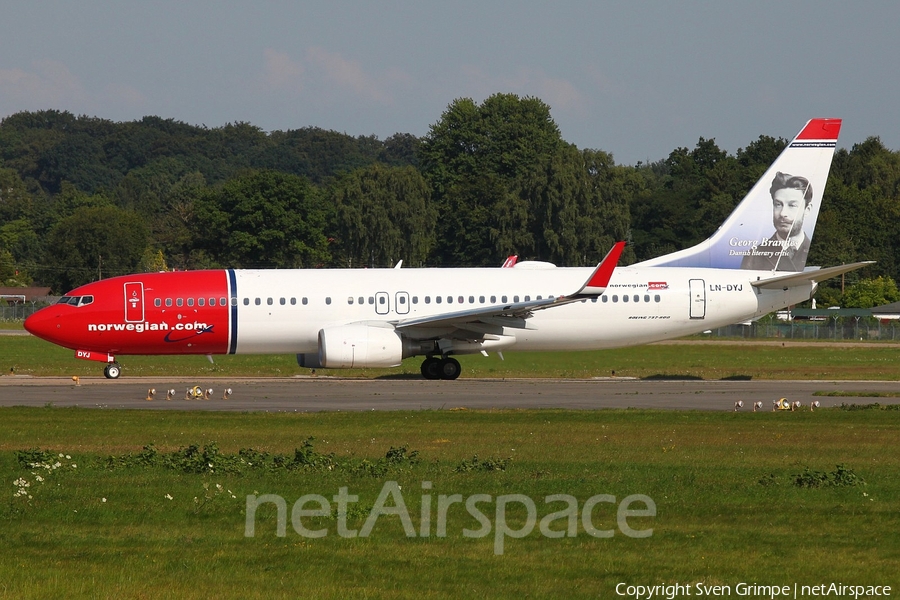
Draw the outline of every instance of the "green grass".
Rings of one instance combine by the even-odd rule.
[[[271,598],[613,597],[616,583],[794,584],[899,584],[900,411],[823,409],[814,413],[732,413],[623,410],[589,411],[433,411],[380,413],[251,414],[0,408],[0,490],[0,597]],[[438,494],[523,494],[535,500],[539,518],[563,506],[543,503],[548,494],[572,494],[580,504],[595,494],[647,494],[657,505],[657,516],[630,519],[635,529],[654,528],[652,537],[596,539],[585,533],[580,520],[575,538],[548,539],[535,532],[522,539],[506,539],[504,555],[495,555],[493,534],[479,539],[463,538],[461,530],[480,526],[464,509],[450,511],[446,538],[405,536],[397,516],[381,516],[369,538],[341,539],[332,518],[307,518],[307,527],[329,529],[324,539],[303,538],[288,524],[285,538],[275,536],[275,509],[260,507],[253,539],[244,536],[247,494],[280,494],[290,506],[303,494],[335,495],[342,486],[361,498],[347,525],[359,530],[385,481],[398,481],[415,526],[419,524],[422,481],[432,481],[432,514]],[[163,455],[194,444],[216,442],[222,455],[248,448],[291,455],[312,434],[316,456],[333,454],[334,469],[261,470],[222,462],[199,474],[157,464],[106,469],[107,456],[133,455],[152,442]],[[66,455],[41,485],[16,459],[15,451],[35,447]],[[831,473],[840,463],[866,482],[860,486],[804,488],[792,484],[803,471]],[[377,463],[391,447],[419,450],[419,463],[402,462],[375,476],[351,466]],[[504,471],[457,471],[476,454],[481,459],[510,459]],[[600,504],[593,518],[599,528],[616,528],[614,505]],[[20,476],[30,481],[31,500],[13,497]],[[511,510],[508,519],[513,528],[522,525],[522,511]],[[480,506],[494,524],[494,501]]]
[[[495,353],[486,358],[480,355],[458,356],[463,366],[463,377],[551,377],[588,378],[601,376],[660,377],[715,379],[734,378],[770,379],[859,379],[900,380],[900,346],[833,346],[826,343],[788,347],[748,342],[744,344],[724,345],[699,343],[668,345],[653,345],[592,352],[507,352],[503,361]],[[120,356],[124,376],[160,375],[181,376],[290,376],[310,373],[309,369],[298,368],[294,355],[243,355],[239,356],[215,356],[213,365],[203,356]],[[103,364],[75,359],[73,351],[58,347],[33,337],[0,335],[0,373],[7,373],[12,369],[18,374],[73,376],[100,376]],[[319,370],[319,374],[358,377],[390,377],[419,376],[420,357],[408,359],[396,369]]]

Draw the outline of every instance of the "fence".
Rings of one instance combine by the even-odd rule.
[[[36,311],[59,300],[57,296],[36,301],[13,301],[15,302],[4,301],[0,302],[0,321],[22,321]]]
[[[706,335],[710,337],[761,339],[830,340],[877,341],[900,341],[900,323],[895,320],[886,321],[871,317],[856,317],[852,316],[832,318],[822,321],[803,321],[799,320],[783,321],[769,316],[749,324],[738,324],[711,330]]]

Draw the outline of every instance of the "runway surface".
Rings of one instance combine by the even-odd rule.
[[[118,409],[122,408],[233,411],[286,411],[295,412],[393,410],[437,410],[463,407],[471,409],[526,409],[549,408],[573,409],[640,408],[731,411],[738,400],[743,402],[743,411],[750,411],[754,402],[762,401],[764,411],[772,411],[773,400],[784,397],[807,406],[816,399],[823,407],[838,406],[843,403],[899,403],[900,398],[880,397],[814,397],[815,392],[891,393],[900,391],[900,383],[875,381],[651,381],[620,378],[588,380],[464,379],[453,381],[428,381],[416,379],[391,379],[373,380],[315,377],[249,379],[245,378],[199,378],[195,379],[154,377],[120,379],[82,378],[78,385],[69,378],[4,376],[0,380],[0,406],[44,406]],[[185,400],[186,390],[195,386],[213,390],[209,400]],[[175,389],[174,398],[168,402],[165,398],[167,389]],[[222,398],[225,388],[233,390],[228,399]],[[151,400],[147,400],[150,388],[157,390]]]

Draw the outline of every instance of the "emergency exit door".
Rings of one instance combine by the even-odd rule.
[[[124,284],[125,318],[125,322],[144,322],[144,291],[142,282],[129,282]]]
[[[701,279],[689,279],[690,299],[690,319],[704,319],[706,310],[705,282]]]

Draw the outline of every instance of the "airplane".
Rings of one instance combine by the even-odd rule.
[[[27,318],[24,328],[38,337],[75,351],[75,358],[106,363],[105,377],[115,379],[122,373],[116,356],[147,355],[296,354],[298,366],[310,368],[384,368],[398,366],[405,357],[424,356],[420,371],[425,379],[457,379],[462,369],[454,355],[508,351],[585,350],[624,347],[675,338],[755,318],[811,298],[820,282],[872,263],[867,261],[826,268],[804,268],[842,120],[810,119],[710,239],[692,247],[629,266],[616,266],[625,244],[618,241],[596,268],[559,267],[547,262],[521,261],[499,268],[430,268],[255,270],[231,269],[150,273],[114,277],[83,285]]]

